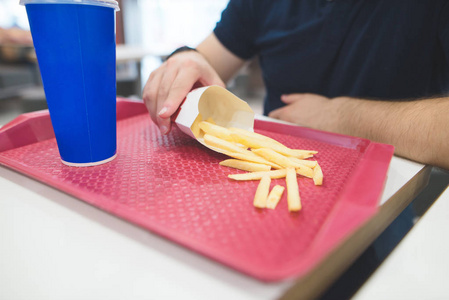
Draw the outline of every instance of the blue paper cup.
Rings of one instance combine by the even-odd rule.
[[[116,1],[110,0],[21,0],[20,4],[25,5],[29,22],[51,119],[60,155],[63,163],[72,166],[90,166],[105,163],[112,160],[116,155],[117,136],[116,129],[116,70],[115,13],[119,8]]]

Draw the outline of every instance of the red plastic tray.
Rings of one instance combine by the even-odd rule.
[[[258,181],[238,182],[227,179],[227,174],[241,172],[217,165],[225,157],[206,148],[176,128],[168,136],[161,136],[156,126],[152,123],[144,105],[140,102],[119,99],[117,104],[118,120],[118,157],[111,162],[100,166],[81,168],[69,167],[61,163],[48,112],[44,111],[22,115],[0,129],[0,164],[8,167],[76,197],[92,205],[149,230],[244,273],[264,281],[274,281],[305,275],[344,239],[376,213],[386,174],[393,152],[392,146],[375,143],[368,140],[323,132],[299,127],[262,121],[255,121],[255,131],[274,138],[292,148],[319,150],[316,158],[322,167],[325,178],[322,186],[315,186],[311,179],[298,177],[303,209],[298,213],[290,213],[287,208],[286,192],[275,210],[260,210],[253,207],[252,202]],[[285,183],[284,179],[272,180],[272,186]]]

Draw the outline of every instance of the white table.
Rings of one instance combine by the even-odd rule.
[[[137,62],[141,61],[144,57],[152,53],[151,51],[145,48],[138,46],[123,44],[119,44],[117,45],[116,46],[116,62],[118,63],[133,62]],[[36,54],[34,51],[30,52],[30,58],[29,56],[30,61],[37,62],[37,59]]]
[[[295,290],[301,290],[301,283],[290,281],[272,284],[262,283],[239,273],[115,217],[61,192],[6,168],[0,166],[0,299],[32,299],[37,300],[70,299],[276,299],[287,293],[293,295]],[[449,218],[448,219],[449,191],[446,192],[375,274],[356,295],[356,299],[401,299],[393,296],[404,295],[404,299],[429,299],[425,290],[405,293],[411,283],[416,285],[423,276],[433,290],[432,294],[449,299],[449,292],[446,287],[449,263],[447,259]],[[380,218],[390,218],[396,215],[386,213],[382,216],[382,211],[402,210],[405,203],[404,194],[412,195],[414,187],[418,187],[430,169],[427,167],[395,156],[391,163],[382,200],[383,205],[380,210]],[[331,262],[325,268],[339,270],[343,267]],[[433,245],[445,241],[443,247],[436,249]],[[317,284],[312,275],[311,286]],[[409,269],[402,268],[402,264],[409,264]],[[344,249],[337,256],[349,252]],[[429,235],[427,231],[433,231],[435,235]]]
[[[445,191],[411,230],[386,260],[357,293],[353,298],[357,300],[372,299],[395,300],[426,299],[449,299],[449,291],[447,287],[449,276],[449,187]]]

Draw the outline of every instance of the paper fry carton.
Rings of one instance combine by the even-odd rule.
[[[203,138],[203,134],[197,125],[204,120],[212,120],[216,124],[226,128],[234,127],[244,129],[249,131],[253,131],[254,121],[254,113],[248,104],[224,88],[217,86],[206,86],[194,90],[189,93],[183,103],[180,107],[178,115],[174,121],[181,130],[195,139],[205,146],[215,151],[218,149],[205,145]]]

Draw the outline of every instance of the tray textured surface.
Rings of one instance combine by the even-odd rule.
[[[59,159],[56,141],[52,138],[0,152],[0,163],[52,186],[119,217],[136,224],[247,274],[266,281],[278,280],[304,274],[336,245],[326,245],[318,253],[320,231],[324,230],[329,219],[336,218],[334,211],[339,202],[348,201],[343,192],[348,182],[356,182],[353,174],[367,154],[366,150],[372,143],[366,140],[336,136],[333,143],[313,138],[313,131],[278,124],[274,126],[266,122],[256,121],[255,131],[271,137],[292,148],[318,150],[316,157],[324,173],[323,186],[315,186],[311,179],[297,176],[303,209],[298,213],[289,213],[285,192],[276,210],[258,210],[251,205],[259,181],[236,182],[227,178],[228,174],[243,172],[218,165],[226,156],[211,151],[174,127],[170,135],[162,136],[147,114],[143,113],[118,120],[118,154],[116,159],[109,163],[93,167],[79,168],[65,166]],[[361,219],[341,227],[342,236],[346,236],[376,211],[377,201],[356,205],[365,207],[369,214],[358,214]],[[285,185],[285,179],[272,180],[271,187],[277,184]],[[378,175],[372,179],[383,183],[386,174]],[[375,197],[379,197],[380,189]]]

